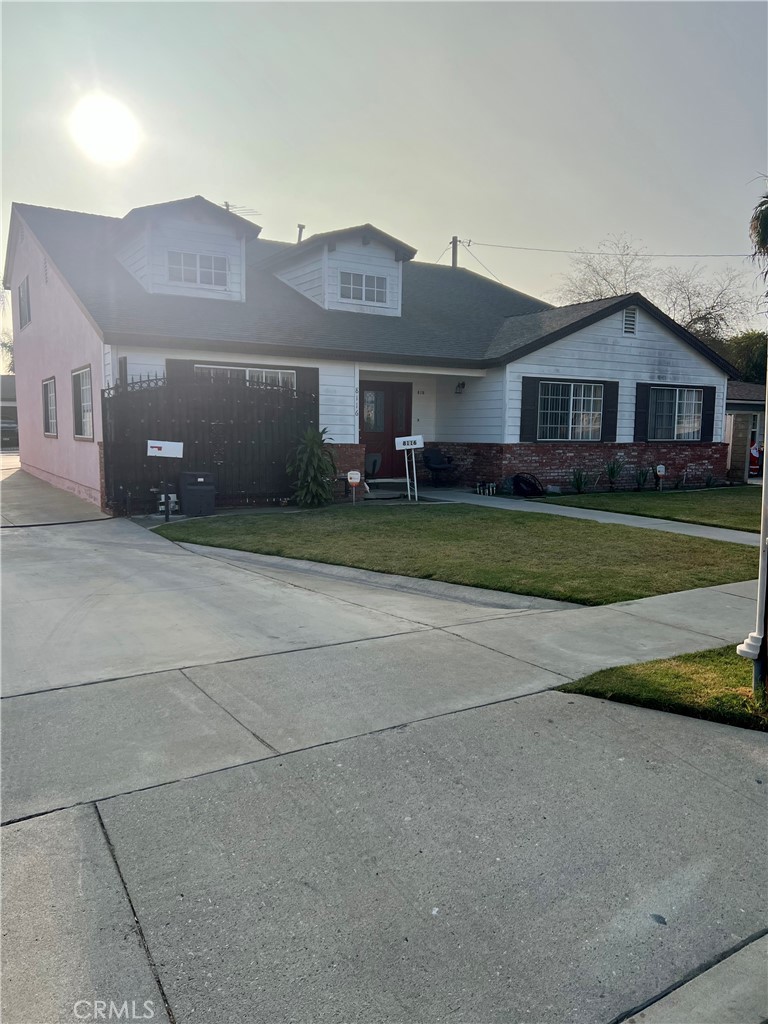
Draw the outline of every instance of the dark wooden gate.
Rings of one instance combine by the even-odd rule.
[[[317,426],[318,395],[236,379],[211,379],[209,374],[177,380],[154,378],[119,384],[102,392],[105,485],[108,504],[118,514],[155,511],[161,480],[170,481],[176,494],[180,470],[213,472],[218,506],[278,503],[290,497],[293,489],[285,464],[303,432],[310,426]],[[147,456],[147,440],[180,441],[185,445],[182,460]]]

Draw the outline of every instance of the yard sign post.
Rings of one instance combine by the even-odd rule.
[[[183,442],[177,442],[153,440],[147,440],[147,457],[183,458]],[[164,500],[164,506],[165,522],[170,522],[170,506],[167,480],[161,481]]]
[[[353,499],[353,506],[356,502],[356,490],[361,480],[361,473],[358,471],[349,471],[347,475],[347,480],[352,489]]]
[[[424,441],[422,435],[411,435],[413,436],[399,437],[395,438],[395,449],[404,451],[406,476],[408,495],[408,500],[411,501],[411,479],[409,467],[409,453],[411,453],[411,462],[413,478],[413,484],[415,501],[418,501],[418,490],[415,457],[415,452],[424,448]]]

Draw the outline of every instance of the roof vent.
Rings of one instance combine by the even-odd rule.
[[[636,335],[637,309],[634,307],[629,307],[624,309],[623,314],[623,334]]]

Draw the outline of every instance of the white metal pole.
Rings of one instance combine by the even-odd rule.
[[[410,482],[409,461],[408,457],[409,453],[407,449],[405,449],[404,452],[407,483],[408,500],[411,501],[411,487]]]
[[[762,480],[761,539],[759,562],[759,576],[757,596],[756,628],[737,648],[738,654],[755,662],[753,681],[753,689],[756,700],[760,703],[765,702],[766,646],[765,630],[766,622],[766,587],[768,587],[768,489],[766,482],[765,457],[764,459]],[[766,402],[764,414],[764,453],[768,448],[768,373],[766,383]]]
[[[415,457],[416,455],[416,450],[412,448],[412,456],[413,460],[412,464],[415,499],[418,503],[418,488],[417,484],[416,463]]]

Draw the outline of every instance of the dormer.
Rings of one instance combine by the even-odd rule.
[[[324,309],[376,315],[400,316],[402,296],[402,264],[415,256],[416,250],[369,224],[315,235],[296,245],[288,246],[266,264],[279,279]]]
[[[161,294],[244,302],[246,295],[245,266],[245,248],[247,241],[258,236],[260,227],[196,195],[192,198],[131,210],[121,222],[116,252],[117,259],[148,292]]]

